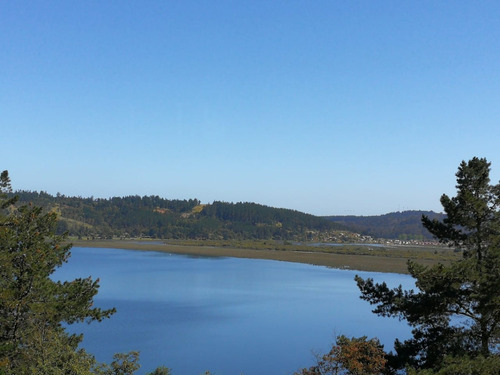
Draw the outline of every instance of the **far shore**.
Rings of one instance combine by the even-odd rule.
[[[73,247],[112,248],[145,251],[154,251],[195,256],[224,257],[229,257],[272,260],[301,263],[342,269],[377,272],[408,274],[407,265],[408,258],[364,255],[338,254],[312,251],[245,249],[230,247],[220,247],[167,244],[160,240],[156,241],[152,240],[72,240]],[[422,259],[417,262],[427,265],[435,264],[437,261]]]

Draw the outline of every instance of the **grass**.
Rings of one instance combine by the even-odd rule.
[[[207,204],[202,204],[198,205],[194,207],[193,206],[192,213],[196,214],[194,213],[199,213],[203,210],[206,205]]]
[[[410,259],[425,265],[431,265],[439,263],[447,263],[459,259],[461,255],[448,248],[437,246],[418,247],[414,246],[396,246],[388,247],[353,245],[346,244],[338,246],[312,246],[305,244],[292,244],[280,241],[230,241],[150,240],[139,239],[135,240],[72,240],[73,246],[84,247],[97,247],[149,251],[156,251],[197,256],[231,257],[255,259],[264,259],[303,263],[343,269],[348,269],[364,271],[402,273],[407,273],[407,263]]]

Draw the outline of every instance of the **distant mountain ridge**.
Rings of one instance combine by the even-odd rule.
[[[71,235],[84,238],[141,237],[168,239],[246,239],[305,240],[320,240],[331,237],[332,231],[347,230],[345,226],[320,217],[289,209],[275,208],[254,203],[242,202],[237,203],[217,202],[202,204],[198,199],[180,200],[170,200],[155,196],[132,196],[103,199],[72,197],[59,194],[53,196],[45,192],[19,191],[13,193],[18,196],[21,203],[31,202],[45,209],[57,212],[60,218],[58,232],[67,232]]]
[[[68,231],[70,235],[89,238],[136,237],[146,237],[168,239],[260,239],[328,241],[334,231],[352,232],[379,238],[409,240],[427,240],[433,238],[420,223],[423,213],[431,218],[443,219],[445,215],[427,211],[412,211],[396,212],[378,216],[332,216],[320,217],[285,208],[276,208],[249,202],[230,203],[216,201],[210,204],[202,204],[198,199],[180,200],[170,200],[155,196],[142,196],[113,197],[108,199],[95,198],[70,197],[59,194],[53,196],[45,192],[17,191],[21,204],[31,202],[48,210],[56,211],[60,217],[58,232]]]
[[[443,220],[446,216],[443,214],[430,211],[420,211],[416,210],[412,211],[395,212],[377,216],[326,216],[325,218],[333,222],[346,226],[350,231],[378,238],[409,240],[429,240],[434,238],[423,226],[421,222],[422,215],[425,215],[432,219]]]

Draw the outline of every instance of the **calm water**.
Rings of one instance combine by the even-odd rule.
[[[116,307],[118,311],[112,318],[100,323],[79,325],[71,329],[86,334],[83,345],[101,361],[109,362],[114,352],[141,351],[141,375],[160,365],[170,367],[175,375],[198,375],[208,370],[218,375],[239,375],[290,374],[302,367],[311,366],[314,361],[313,353],[327,351],[336,335],[378,337],[387,348],[392,348],[394,337],[407,338],[410,331],[406,325],[394,319],[380,318],[371,313],[369,304],[359,299],[359,292],[353,280],[355,274],[386,282],[391,286],[402,285],[411,286],[411,278],[404,275],[357,272],[285,262],[228,258],[207,258],[114,249],[73,248],[71,260],[58,271],[56,277],[62,279],[91,276],[102,281],[95,304],[103,308]]]

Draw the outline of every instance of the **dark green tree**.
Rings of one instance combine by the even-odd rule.
[[[7,199],[6,195],[11,189],[8,173],[4,170],[0,177],[0,265],[0,373],[9,374],[88,374],[93,364],[93,357],[77,348],[82,336],[68,334],[61,324],[99,320],[111,316],[115,309],[105,310],[93,307],[93,299],[98,289],[98,282],[88,278],[62,282],[52,280],[49,276],[69,258],[70,245],[65,243],[65,236],[54,235],[57,222],[56,214],[52,212],[44,213],[42,209],[28,204],[20,207],[13,206],[15,199]]]
[[[118,353],[113,356],[113,360],[110,365],[106,364],[101,364],[96,367],[96,375],[133,375],[135,371],[140,368],[139,359],[139,352],[135,351],[127,353]]]
[[[10,179],[8,175],[8,171],[4,170],[0,175],[0,210],[3,210],[12,205],[17,201],[17,197],[13,197],[9,198],[8,199],[7,194],[12,192],[11,183]],[[4,218],[1,215],[0,218]]]
[[[157,368],[152,372],[148,373],[147,375],[171,375],[171,373],[170,369],[164,366],[161,366]]]
[[[356,275],[356,280],[361,292],[361,298],[377,306],[373,311],[382,316],[391,316],[406,320],[413,328],[413,337],[403,342],[395,341],[396,354],[390,356],[389,364],[395,369],[410,366],[417,370],[445,371],[448,363],[453,363],[453,358],[468,358],[469,362],[498,362],[500,341],[500,185],[490,185],[490,163],[485,159],[474,158],[467,162],[461,162],[457,174],[457,196],[451,198],[444,194],[440,199],[447,217],[442,221],[422,217],[423,224],[437,239],[464,253],[462,259],[451,264],[428,267],[409,261],[408,270],[415,279],[417,290],[403,290],[401,286],[390,290],[385,283],[375,285],[372,279],[364,280]]]

